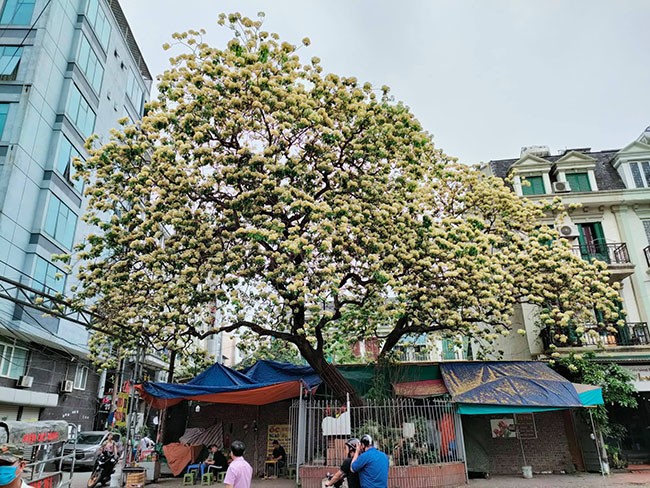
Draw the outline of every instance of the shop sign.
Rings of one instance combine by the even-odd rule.
[[[519,439],[537,439],[537,434],[534,413],[528,413],[524,414],[516,414],[515,418],[516,420],[516,429]]]
[[[635,389],[639,392],[650,391],[650,365],[622,365],[623,368],[632,374],[632,383]]]

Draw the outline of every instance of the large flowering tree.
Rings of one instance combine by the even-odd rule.
[[[376,336],[382,326],[390,331],[382,340],[384,355],[405,335],[438,331],[471,336],[487,343],[509,330],[513,307],[520,302],[553,303],[542,320],[564,325],[592,316],[595,306],[612,319],[618,293],[607,285],[605,266],[580,260],[548,227],[539,227],[542,208],[516,197],[503,183],[456,163],[434,147],[430,138],[404,104],[394,103],[385,87],[380,90],[351,78],[324,73],[316,57],[304,65],[297,54],[298,48],[261,29],[261,22],[234,15],[220,17],[236,34],[224,49],[206,45],[197,31],[174,35],[187,49],[160,78],[158,100],[149,104],[142,122],[117,132],[80,167],[88,181],[89,211],[85,219],[100,229],[78,250],[81,261],[79,299],[94,310],[109,312],[113,320],[104,325],[128,340],[140,338],[178,351],[194,338],[222,331],[242,330],[242,340],[279,340],[292,344],[340,397],[352,388],[326,360],[327,344]]]

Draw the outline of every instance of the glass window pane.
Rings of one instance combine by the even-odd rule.
[[[648,187],[650,186],[650,163],[648,162],[641,162],[643,173],[645,180],[645,186]]]
[[[36,256],[33,278],[33,287],[42,290],[46,293],[63,293],[65,286],[65,274],[55,266],[39,256]],[[56,274],[60,274],[62,278],[57,278]]]
[[[73,211],[58,198],[54,195],[50,194],[44,229],[45,232],[68,249],[72,249],[77,218]]]
[[[15,25],[30,25],[33,13],[35,2],[35,0],[6,0],[0,18],[0,24]]]
[[[7,103],[0,103],[0,139],[2,139],[3,133],[7,118],[9,108],[9,104]]]
[[[0,344],[0,373],[2,369],[3,364],[7,362],[4,358],[5,358],[5,352],[6,348],[4,344]]]
[[[107,49],[110,36],[111,27],[103,10],[99,5],[98,0],[91,0],[88,7],[87,16],[89,22],[93,28],[96,36],[105,50]]]
[[[77,128],[84,137],[89,137],[92,133],[94,129],[95,118],[95,114],[92,110],[89,105],[76,86],[72,84],[67,110],[69,118],[73,121]]]
[[[21,376],[24,375],[27,361],[27,350],[20,348],[14,348],[13,355],[11,363],[9,370],[9,377],[17,379]]]
[[[90,85],[92,86],[96,93],[99,93],[103,76],[103,68],[100,63],[99,59],[96,55],[86,37],[82,36],[80,44],[80,49],[79,53],[78,64]]]
[[[21,58],[22,54],[22,48],[14,46],[2,46],[0,49],[0,76],[8,76],[13,74]]]
[[[648,244],[650,245],[650,220],[643,220],[644,229]]]
[[[57,198],[52,195],[50,195],[44,226],[44,231],[52,237],[55,237],[57,224],[57,218],[58,220],[60,202]]]
[[[66,178],[70,177],[69,176],[69,167],[70,155],[72,147],[70,143],[65,137],[61,136],[57,153],[56,164],[56,168],[60,175]]]
[[[645,186],[642,178],[640,169],[638,163],[634,162],[635,163],[630,163],[630,167],[633,178],[635,185],[637,188],[641,188]]]
[[[3,355],[2,359],[2,363],[0,371],[0,376],[8,376],[11,364],[12,359],[13,347],[9,346],[5,346]]]

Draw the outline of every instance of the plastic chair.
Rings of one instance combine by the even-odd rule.
[[[196,464],[191,464],[187,466],[186,471],[186,472],[195,471],[198,473],[199,471],[203,471],[202,464],[203,463],[198,463]]]

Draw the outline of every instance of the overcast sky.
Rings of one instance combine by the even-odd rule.
[[[591,147],[595,150],[619,148],[634,140],[650,123],[650,1],[646,0],[333,0],[119,0],[154,78],[168,67],[170,53],[162,50],[162,44],[170,41],[172,32],[203,28],[207,30],[206,42],[224,47],[231,32],[216,25],[217,13],[238,11],[253,18],[261,10],[266,13],[265,30],[278,32],[283,40],[298,44],[303,37],[311,38],[311,46],[300,51],[304,61],[318,55],[325,70],[390,87],[395,98],[404,102],[433,136],[436,145],[467,164],[518,156],[522,145],[549,145],[553,153],[564,148]]]

